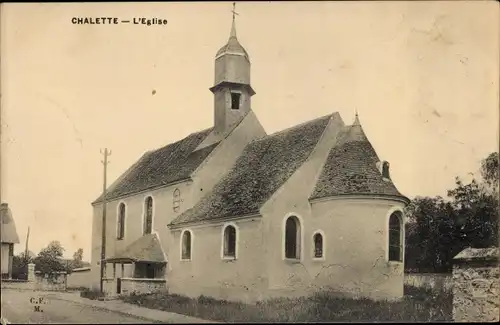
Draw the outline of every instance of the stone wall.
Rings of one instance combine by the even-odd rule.
[[[453,279],[451,273],[404,273],[404,284],[407,285],[422,288],[430,289],[434,291],[441,291],[439,290],[451,291],[453,287]]]
[[[35,279],[34,286],[35,290],[50,291],[65,291],[67,287],[67,276],[66,272],[58,272],[55,276],[50,278],[42,275],[38,272],[35,272]]]
[[[129,294],[133,293],[142,294],[157,292],[163,291],[167,291],[166,280],[164,279],[154,279],[132,278],[122,278],[122,294]]]
[[[453,317],[455,322],[499,322],[499,286],[500,272],[498,264],[498,248],[482,249],[476,249],[468,248],[460,253],[454,258],[453,275]]]
[[[66,272],[58,272],[56,276],[51,278],[46,277],[41,275],[39,272],[35,272],[35,264],[28,264],[28,280],[2,280],[1,288],[4,289],[36,290],[49,291],[66,291],[66,286],[67,276]]]
[[[167,291],[166,279],[160,278],[121,278],[121,295],[129,295],[133,293],[138,294],[147,294],[162,291]],[[103,283],[103,289],[107,297],[108,296],[115,296],[119,295],[117,292],[117,278],[106,278]]]

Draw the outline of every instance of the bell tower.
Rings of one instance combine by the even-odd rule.
[[[236,35],[235,18],[235,5],[233,2],[233,14],[232,25],[229,40],[217,53],[215,59],[215,71],[214,86],[209,89],[214,95],[214,129],[215,133],[221,135],[231,131],[234,126],[246,115],[251,108],[251,98],[255,93],[250,84],[250,69],[251,65],[249,55],[239,42]]]

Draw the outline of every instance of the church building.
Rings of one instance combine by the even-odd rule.
[[[337,112],[268,135],[252,109],[251,99],[256,94],[250,82],[251,63],[249,55],[237,38],[234,18],[228,42],[215,55],[215,81],[212,87],[214,118],[212,127],[195,132],[176,142],[147,152],[108,187],[107,191],[93,202],[92,267],[92,286],[99,288],[101,263],[105,263],[104,289],[108,295],[161,291],[195,297],[203,295],[221,299],[251,302],[276,297],[304,296],[319,291],[328,290],[343,296],[370,297],[376,299],[397,299],[403,297],[404,229],[405,217],[402,210],[410,201],[399,192],[391,180],[388,162],[380,159],[366,136],[358,116],[347,126]],[[107,208],[105,260],[101,262],[101,246],[103,205]]]

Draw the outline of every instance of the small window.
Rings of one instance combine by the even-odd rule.
[[[224,229],[224,245],[223,256],[225,257],[236,258],[236,229],[234,226],[230,225]]]
[[[184,231],[182,237],[182,254],[181,259],[184,260],[190,260],[191,258],[191,249],[192,239],[191,232],[189,231]]]
[[[323,237],[321,233],[317,233],[313,236],[314,246],[314,258],[323,258]]]
[[[390,179],[389,168],[389,163],[386,161],[384,161],[382,165],[382,172],[383,178]]]
[[[241,94],[239,93],[231,93],[231,108],[235,110],[238,110],[240,107],[240,102]]]
[[[118,240],[122,240],[124,238],[125,224],[125,205],[124,203],[120,203],[118,211],[118,221],[117,238]]]
[[[286,219],[285,230],[285,257],[289,259],[300,259],[300,250],[301,232],[300,223],[297,217],[293,216]]]
[[[153,207],[153,200],[151,196],[148,196],[145,201],[145,209],[144,228],[144,232],[143,230],[144,235],[149,234],[151,234],[152,230]]]
[[[180,210],[181,198],[181,194],[179,189],[177,188],[176,188],[173,193],[173,210],[174,212],[178,212]]]
[[[389,261],[394,261],[401,262],[403,258],[403,242],[402,221],[402,217],[400,212],[395,212],[390,216],[389,223],[389,248],[388,246],[389,252]]]

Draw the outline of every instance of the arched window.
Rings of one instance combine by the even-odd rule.
[[[224,240],[223,253],[223,257],[236,258],[236,243],[237,237],[236,229],[233,225],[229,225],[224,228],[223,238]]]
[[[181,237],[182,239],[182,252],[181,259],[184,260],[190,260],[191,258],[192,238],[191,232],[189,230],[185,230],[187,231],[184,231]]]
[[[323,258],[323,253],[324,255],[323,248],[323,236],[321,233],[317,232],[318,233],[315,233],[313,237],[314,247],[314,258]]]
[[[402,220],[403,222],[401,212],[395,212],[390,215],[389,221],[389,248],[388,246],[389,252],[389,261],[396,261],[401,262],[403,259],[403,234],[402,227],[403,229]]]
[[[389,164],[387,161],[384,161],[382,165],[382,174],[383,178],[385,178],[390,179],[389,168],[390,165]]]
[[[125,226],[125,206],[124,202],[119,204],[118,213],[117,232],[117,238],[118,240],[122,240],[124,238]]]
[[[145,201],[145,205],[144,212],[145,213],[144,220],[144,234],[149,234],[152,232],[153,206],[153,200],[151,196],[148,196]]]
[[[178,212],[180,208],[181,198],[181,194],[179,189],[177,188],[176,188],[173,193],[173,210],[174,212]]]
[[[301,228],[300,222],[297,217],[291,216],[286,220],[285,229],[285,257],[292,259],[299,259],[300,257]]]

